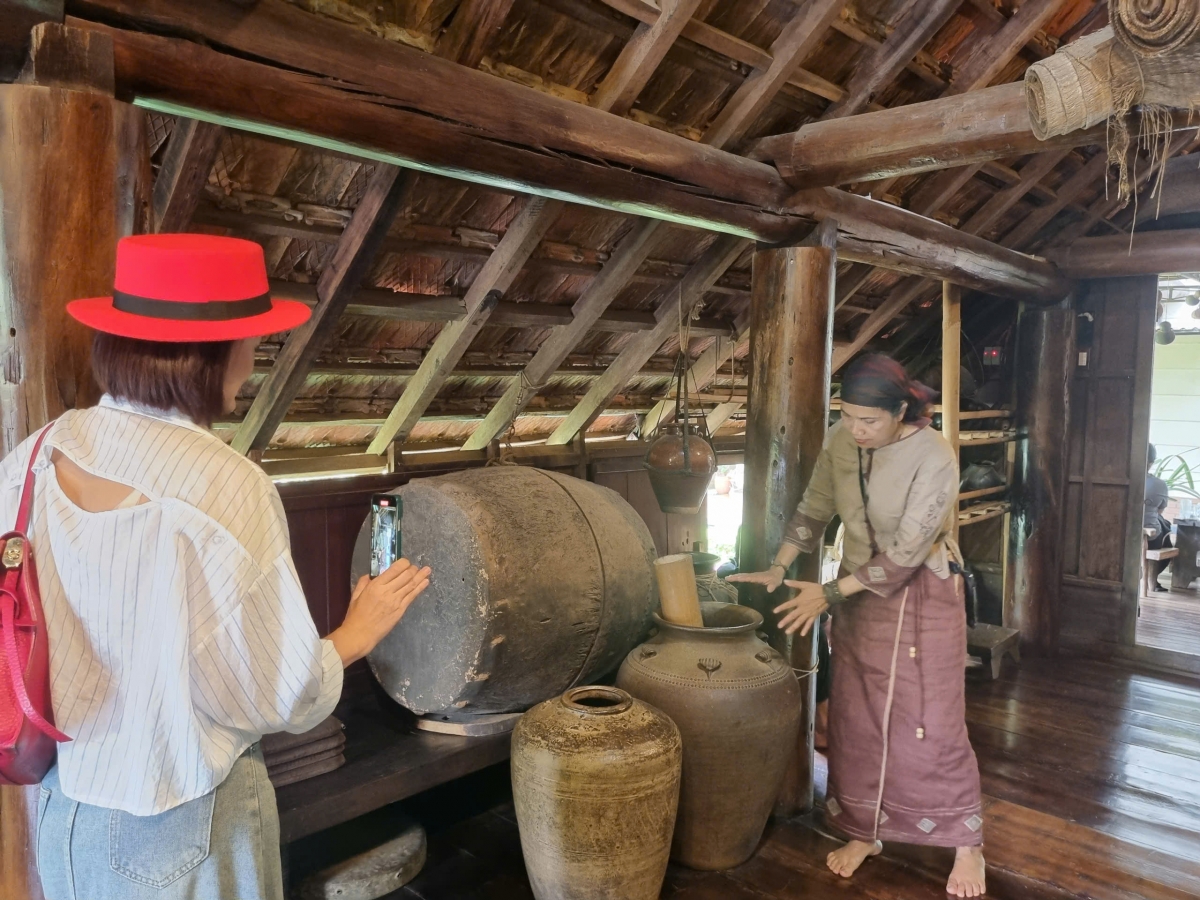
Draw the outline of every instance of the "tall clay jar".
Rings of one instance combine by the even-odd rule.
[[[536,900],[655,900],[659,897],[668,862],[680,788],[682,746],[679,731],[666,715],[616,688],[596,686],[570,689],[562,696],[539,704],[523,716],[513,732],[511,766],[514,800],[527,871]]]
[[[800,724],[800,687],[793,671],[784,658],[755,635],[763,620],[754,609],[729,603],[702,602],[703,628],[673,625],[656,616],[658,633],[628,655],[618,674],[617,685],[636,698],[664,711],[677,724],[683,740],[683,779],[671,858],[691,868],[713,870],[731,868],[749,859],[758,844],[780,790]]]

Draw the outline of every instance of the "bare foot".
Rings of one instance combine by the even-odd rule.
[[[981,847],[957,847],[955,863],[947,884],[947,893],[958,898],[973,898],[980,897],[986,893],[985,874],[985,862]]]
[[[852,840],[843,847],[830,853],[827,858],[827,865],[832,871],[841,876],[847,878],[851,877],[867,858],[880,854],[883,848],[881,842],[867,842]]]

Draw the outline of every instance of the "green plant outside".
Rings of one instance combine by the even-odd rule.
[[[1151,470],[1152,474],[1160,478],[1166,483],[1169,493],[1174,496],[1184,496],[1200,500],[1200,493],[1196,488],[1196,480],[1194,476],[1192,466],[1185,457],[1190,454],[1200,453],[1200,448],[1194,448],[1181,454],[1174,454],[1156,461]]]

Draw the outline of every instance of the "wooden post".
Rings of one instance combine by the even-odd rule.
[[[1021,652],[1045,656],[1056,654],[1061,617],[1062,533],[1067,466],[1067,435],[1070,381],[1074,363],[1074,316],[1071,308],[1025,309],[1019,324],[1017,370],[1017,423],[1025,439],[1018,445],[1013,502],[1011,538],[1015,581],[1012,626],[1021,630]]]
[[[742,571],[766,570],[781,542],[784,527],[801,498],[823,444],[828,418],[834,296],[835,252],[827,247],[759,249],[754,256],[751,310],[751,373],[745,461],[745,485],[742,532],[739,557]],[[802,713],[800,741],[777,807],[779,814],[792,815],[811,807],[813,800],[813,729],[816,681],[814,676],[802,676]],[[784,590],[770,595],[757,586],[741,585],[742,602],[761,611],[771,643],[791,658],[794,668],[811,671],[816,665],[815,629],[788,647],[788,639],[776,629],[773,608],[787,596]],[[821,551],[800,558],[789,577],[819,581]]]
[[[961,354],[961,289],[956,285],[944,281],[943,286],[942,380],[941,400],[942,412],[942,433],[954,450],[956,457],[959,457],[959,433]],[[951,535],[958,540],[958,524],[956,515]]]
[[[97,396],[90,374],[90,333],[65,315],[65,305],[72,299],[110,294],[113,282],[116,241],[125,234],[145,228],[149,197],[143,113],[107,95],[40,84],[0,84],[0,244],[0,410],[3,420],[1,453],[8,454],[25,436],[69,408],[92,404]],[[8,900],[41,900],[33,849],[38,789],[0,788],[0,896]],[[78,58],[92,65],[96,62],[94,39],[84,41]]]

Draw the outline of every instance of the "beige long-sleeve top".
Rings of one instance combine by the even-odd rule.
[[[820,546],[825,528],[836,512],[845,526],[843,563],[869,590],[885,596],[904,585],[923,564],[943,579],[950,574],[946,544],[956,511],[959,475],[956,455],[947,441],[925,421],[914,434],[878,450],[860,450],[852,435],[839,422],[830,429],[806,490],[786,529],[783,541],[811,553]],[[865,480],[868,503],[864,506],[859,465]],[[874,553],[867,519],[868,513],[878,552]]]

